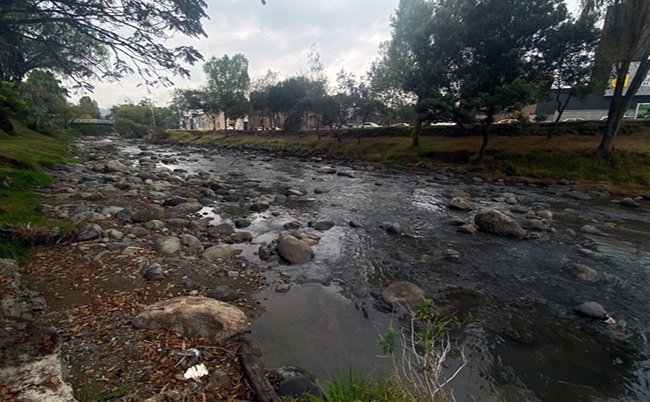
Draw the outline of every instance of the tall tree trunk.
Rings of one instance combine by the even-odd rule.
[[[475,162],[480,162],[483,158],[486,152],[489,142],[491,129],[494,122],[494,116],[495,112],[494,107],[490,106],[488,109],[488,111],[486,119],[486,123],[485,127],[483,131],[483,135],[482,144]]]
[[[560,99],[561,90],[559,88],[556,94],[556,101],[558,105],[557,108],[558,115],[550,131],[547,136],[548,139],[551,139],[553,134],[554,134],[562,116],[567,106],[573,95],[571,91],[563,104]]]
[[[415,124],[412,130],[412,146],[415,147],[419,147],[420,143],[420,134],[422,125],[422,121],[420,116],[418,113],[415,120]]]
[[[618,72],[617,84],[610,105],[606,129],[598,149],[606,153],[609,153],[614,150],[615,139],[617,135],[626,112],[630,105],[634,96],[647,76],[650,70],[649,52],[645,52],[640,63],[635,76],[629,86],[625,95],[623,93],[625,82],[625,78],[629,72],[630,62],[628,61],[622,65]]]

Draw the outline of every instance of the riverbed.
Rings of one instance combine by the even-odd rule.
[[[250,336],[269,367],[295,365],[322,379],[349,371],[379,377],[392,373],[394,361],[383,355],[377,341],[390,324],[403,321],[403,314],[394,311],[380,298],[384,288],[395,281],[411,281],[466,321],[461,330],[451,332],[454,343],[465,346],[468,363],[451,385],[457,400],[624,401],[650,400],[649,320],[650,292],[650,201],[638,198],[639,208],[620,205],[621,196],[610,196],[604,188],[589,197],[572,197],[589,191],[573,183],[506,182],[446,172],[410,173],[308,158],[282,158],[252,151],[208,149],[135,143],[120,144],[124,157],[135,158],[143,150],[178,161],[158,165],[189,174],[204,172],[227,174],[234,183],[257,182],[262,194],[281,194],[288,188],[305,188],[308,194],[261,212],[252,212],[245,203],[218,203],[199,212],[216,224],[247,217],[252,223],[247,229],[254,236],[251,244],[237,245],[246,259],[265,270],[271,288],[255,295],[265,311],[250,327]],[[333,220],[335,227],[318,233],[321,238],[311,262],[295,265],[261,260],[257,254],[259,247],[276,239],[287,221],[307,222],[313,220]],[[457,232],[461,223],[470,223],[479,208],[498,209],[520,220],[536,218],[544,227],[529,231],[526,239],[509,238],[481,232],[474,235]],[[599,302],[617,323],[613,324],[576,315],[574,307],[587,301]],[[454,191],[467,192],[476,209],[465,213],[447,208]],[[580,281],[568,269],[574,264],[590,266],[603,277],[597,282]],[[381,224],[395,221],[403,227],[401,234],[389,234]],[[450,373],[458,367],[461,358],[453,353],[446,366]],[[318,169],[329,164],[337,173],[325,174]],[[362,222],[367,229],[350,227],[352,220]],[[538,211],[550,211],[553,217],[539,218]],[[316,186],[330,190],[323,194],[313,194]],[[457,252],[460,258],[449,258],[449,249]],[[271,210],[281,212],[280,218],[272,215]]]

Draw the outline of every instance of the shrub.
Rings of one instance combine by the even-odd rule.
[[[130,120],[122,118],[116,118],[114,125],[115,131],[120,135],[126,138],[144,138],[148,134],[149,130],[147,126],[140,124],[134,122]]]

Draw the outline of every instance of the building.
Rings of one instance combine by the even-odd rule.
[[[614,55],[619,47],[631,37],[639,38],[639,44],[634,47],[635,51],[628,75],[624,77],[626,86],[635,76],[641,61],[649,56],[650,42],[650,22],[642,17],[650,15],[648,10],[639,12],[638,7],[649,7],[646,0],[629,0],[624,3],[609,7],[605,20],[603,35],[599,49],[596,53],[593,80],[599,83],[606,83],[604,93],[590,95],[584,99],[571,99],[563,114],[562,119],[600,120],[608,114],[610,104],[617,81],[613,76],[614,66]],[[650,75],[648,73],[632,101],[625,115],[629,118],[640,118],[646,116],[645,107],[637,117],[637,109],[639,105],[650,104]],[[556,115],[557,103],[554,99],[538,103],[536,114],[549,116],[548,120],[554,120]],[[635,23],[642,35],[629,35],[629,31]],[[561,95],[560,99],[563,103],[568,95]]]

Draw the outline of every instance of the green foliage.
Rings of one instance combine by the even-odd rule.
[[[205,10],[207,3],[202,0],[177,1],[173,0],[160,0],[153,2],[146,0],[132,0],[120,7],[109,1],[96,1],[90,6],[86,0],[61,1],[9,0],[0,3],[0,24],[3,28],[0,32],[0,80],[18,82],[34,69],[48,70],[74,80],[80,85],[89,86],[87,79],[91,76],[116,79],[137,72],[146,82],[170,82],[163,74],[167,72],[188,78],[190,72],[179,63],[193,63],[201,58],[200,53],[190,46],[167,47],[163,43],[175,33],[197,38],[206,36],[201,23],[202,19],[207,17]]]
[[[0,237],[0,259],[8,259],[18,261],[26,254],[27,248],[18,241],[13,239],[6,238]]]
[[[114,120],[114,128],[117,133],[122,136],[126,138],[144,138],[149,132],[148,126],[141,124],[135,122],[126,118],[119,117]]]
[[[381,346],[382,350],[385,354],[392,354],[395,350],[400,332],[390,324],[388,331],[384,334],[380,334],[379,337],[378,345]]]
[[[67,92],[61,85],[58,79],[50,72],[46,72],[38,70],[34,70],[30,74],[27,80],[17,87],[25,104],[28,113],[22,118],[29,125],[40,131],[60,129],[65,126],[65,114],[68,107],[66,102]]]
[[[250,79],[248,71],[248,59],[242,54],[237,53],[232,58],[225,54],[222,58],[211,57],[203,66],[203,69],[208,79],[206,87],[203,94],[203,110],[207,113],[218,114],[221,110],[225,115],[226,123],[231,119],[236,119],[242,116],[246,113],[248,106],[247,93],[250,86]]]
[[[102,385],[95,382],[88,382],[79,390],[75,394],[75,399],[81,402],[86,401],[105,401],[118,400],[131,394],[134,392],[134,384],[127,384],[121,385],[111,390],[105,389]]]
[[[18,122],[14,122],[16,136],[10,137],[0,135],[0,178],[9,177],[9,185],[0,185],[0,226],[7,224],[13,225],[46,227],[61,226],[61,222],[53,221],[43,214],[36,211],[36,207],[39,202],[39,197],[34,191],[36,187],[48,184],[52,179],[43,171],[42,167],[47,167],[70,160],[70,155],[64,142],[56,139],[38,134],[26,128]],[[27,249],[17,238],[0,238],[0,258],[7,258],[16,259],[21,257]]]
[[[96,101],[92,99],[88,96],[84,96],[79,99],[78,104],[71,107],[71,111],[74,115],[74,119],[100,119],[101,117],[99,107]]]
[[[409,392],[407,388],[398,381],[391,379],[376,381],[363,378],[353,374],[351,369],[347,376],[341,375],[329,379],[326,387],[320,387],[324,398],[308,397],[308,400],[323,402],[359,402],[363,401],[382,402],[416,402],[420,400],[413,397]]]
[[[546,50],[540,44],[568,15],[564,4],[551,0],[536,1],[520,0],[453,0],[447,1],[415,0],[401,0],[392,21],[392,38],[384,48],[381,60],[373,67],[374,85],[381,87],[396,87],[414,98],[416,115],[413,133],[413,145],[419,145],[420,122],[424,120],[442,121],[452,119],[464,123],[472,113],[478,112],[486,115],[487,128],[481,152],[485,151],[490,126],[498,112],[515,110],[540,98],[550,72],[549,66],[543,62]]]

